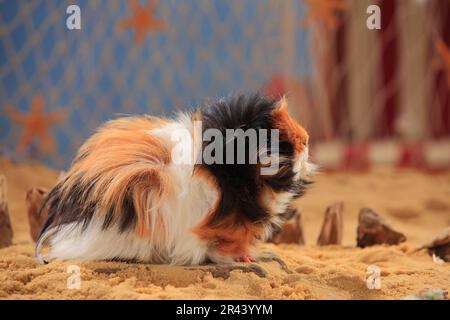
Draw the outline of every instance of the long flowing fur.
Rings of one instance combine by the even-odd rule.
[[[286,100],[277,102],[256,96],[239,96],[204,107],[193,115],[182,115],[175,119],[165,119],[149,117],[130,117],[110,121],[98,130],[80,149],[70,169],[62,180],[54,187],[46,198],[44,206],[49,212],[36,246],[36,254],[41,261],[49,261],[57,258],[91,260],[116,259],[179,264],[197,264],[209,259],[219,262],[226,262],[251,253],[254,243],[269,236],[273,227],[282,223],[284,214],[289,208],[293,200],[303,194],[312,168],[308,161],[307,133],[287,115]],[[260,164],[230,165],[214,165],[188,163],[178,164],[171,156],[176,142],[171,139],[174,131],[186,132],[188,142],[194,146],[194,136],[201,134],[193,125],[193,120],[202,120],[204,131],[212,127],[220,130],[242,128],[275,128],[280,130],[280,147],[272,157],[281,163],[279,170],[270,176],[261,176],[259,172]],[[48,246],[49,253],[43,254],[43,248]],[[193,150],[194,158],[199,150]]]

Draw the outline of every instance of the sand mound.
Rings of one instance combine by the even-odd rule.
[[[307,246],[263,244],[260,249],[272,251],[287,263],[287,271],[278,262],[262,262],[250,267],[231,270],[225,266],[198,266],[192,267],[105,262],[58,261],[42,266],[33,258],[34,248],[30,238],[24,200],[26,190],[34,186],[51,187],[59,174],[40,165],[19,165],[7,160],[0,160],[0,174],[4,174],[8,181],[9,208],[15,234],[13,246],[0,250],[0,298],[5,299],[234,299],[250,298],[255,299],[398,299],[426,288],[437,288],[450,290],[450,264],[441,265],[433,262],[430,256],[424,251],[414,252],[417,246],[427,241],[450,224],[450,172],[437,175],[428,175],[417,171],[381,169],[362,174],[321,174],[307,195],[298,201],[298,208],[302,211]],[[398,246],[376,246],[363,249],[355,248],[356,228],[358,210],[363,206],[372,208],[382,215],[398,230],[403,232],[408,238],[407,242]],[[325,208],[335,201],[344,201],[344,246],[314,247],[320,228]],[[366,284],[368,265],[377,265],[381,272],[381,290],[369,290]],[[81,289],[68,289],[67,284],[71,274],[67,272],[74,265],[80,268]]]

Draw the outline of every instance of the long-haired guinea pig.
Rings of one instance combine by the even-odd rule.
[[[283,221],[293,201],[304,193],[313,165],[308,162],[308,133],[288,115],[286,98],[277,101],[258,95],[238,95],[199,107],[195,113],[171,119],[144,116],[120,118],[107,123],[82,145],[68,172],[47,195],[42,208],[49,212],[36,245],[36,255],[43,263],[55,259],[108,260],[112,259],[155,263],[198,264],[208,261],[223,263],[237,261],[246,262],[255,261],[254,243],[266,240]],[[194,161],[180,161],[185,150],[189,156],[183,158]],[[251,143],[255,135],[258,143]],[[243,157],[239,152],[245,150]],[[258,134],[246,134],[253,131]]]

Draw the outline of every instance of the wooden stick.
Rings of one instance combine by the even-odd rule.
[[[293,243],[302,245],[305,243],[304,239],[304,235],[302,222],[301,215],[297,210],[294,210],[293,215],[288,221],[284,223],[284,224],[278,232],[275,232],[271,239],[269,241],[276,244],[285,243]]]
[[[436,236],[429,242],[418,249],[427,248],[430,255],[435,255],[442,259],[442,260],[446,262],[450,262],[450,226],[442,232]]]
[[[7,195],[7,185],[6,178],[2,175],[0,175],[0,248],[8,247],[8,246],[12,245],[13,233],[8,210]]]
[[[343,203],[341,202],[328,207],[326,210],[320,234],[317,241],[317,245],[321,246],[328,245],[339,245],[342,243],[343,231]]]
[[[36,242],[39,236],[40,230],[47,216],[47,210],[44,208],[39,212],[46,195],[47,195],[47,189],[43,188],[33,188],[28,190],[26,194],[26,202],[28,217],[30,228],[30,235],[32,239]]]
[[[395,245],[400,243],[406,241],[406,236],[403,234],[394,230],[391,226],[386,223],[382,217],[372,210],[368,208],[361,208],[359,215],[359,222],[357,230],[357,246],[362,248],[378,244],[382,244]]]

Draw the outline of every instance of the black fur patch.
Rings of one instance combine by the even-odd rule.
[[[44,203],[48,210],[48,214],[47,219],[41,231],[41,235],[49,228],[55,226],[61,226],[69,223],[76,222],[82,223],[84,228],[86,228],[92,218],[96,204],[88,201],[88,199],[90,192],[94,186],[94,181],[83,188],[80,182],[81,178],[76,179],[76,184],[75,182],[65,196],[63,195],[62,188],[67,178],[63,181],[58,183],[50,192],[47,196]]]
[[[270,115],[275,106],[275,101],[266,99],[258,95],[248,96],[241,95],[224,100],[221,100],[215,104],[201,108],[203,133],[209,129],[217,129],[222,133],[223,139],[223,156],[225,161],[227,154],[227,146],[231,143],[235,144],[234,153],[234,164],[216,164],[204,165],[216,178],[222,193],[222,197],[217,211],[214,215],[213,220],[216,221],[231,213],[243,214],[244,216],[252,221],[264,220],[268,215],[267,211],[258,204],[258,196],[261,191],[261,185],[259,179],[258,166],[255,164],[248,164],[248,160],[250,156],[250,152],[254,152],[258,150],[248,151],[245,158],[246,164],[238,164],[236,151],[237,147],[236,139],[229,141],[226,140],[226,129],[240,129],[244,130],[251,129],[270,129]],[[205,148],[210,142],[204,142],[203,147]],[[245,148],[248,148],[247,139]]]
[[[41,230],[40,237],[48,229],[54,226],[61,226],[75,222],[81,224],[83,229],[87,228],[97,208],[97,202],[90,197],[92,190],[96,183],[95,179],[86,185],[81,184],[81,175],[65,194],[62,193],[62,186],[66,183],[67,178],[63,181],[58,183],[48,194],[41,209],[42,211],[45,206],[48,210],[48,216]],[[128,193],[122,205],[121,216],[119,222],[120,231],[123,232],[136,224],[136,216],[133,202]],[[110,227],[114,220],[113,207],[106,215],[102,228],[106,229]]]
[[[244,146],[247,151],[245,164],[237,164],[236,149],[236,138],[234,141],[226,140],[226,129],[256,129],[268,129],[268,142],[270,142],[270,129],[274,129],[272,122],[271,115],[276,106],[276,101],[264,97],[260,95],[238,95],[201,108],[203,133],[210,128],[219,129],[223,136],[223,155],[226,160],[227,144],[235,143],[234,164],[200,164],[214,175],[222,191],[222,197],[217,211],[214,215],[213,222],[233,213],[241,214],[252,222],[260,222],[268,220],[270,216],[267,209],[260,205],[260,194],[267,185],[276,191],[290,191],[299,196],[303,193],[305,184],[302,182],[294,183],[293,161],[294,155],[294,146],[288,141],[279,141],[279,155],[287,159],[282,165],[277,175],[261,177],[260,172],[260,163],[252,164],[247,161],[253,152],[258,152],[258,150],[251,150],[247,139]],[[203,143],[203,149],[213,142],[207,141]]]

